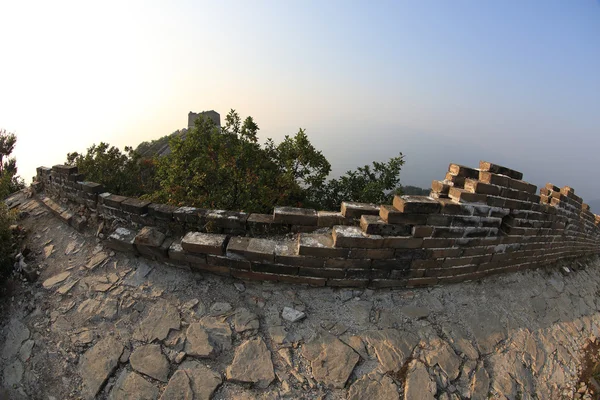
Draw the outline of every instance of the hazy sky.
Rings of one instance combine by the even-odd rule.
[[[572,185],[585,200],[600,198],[600,4],[599,0],[555,1],[414,1],[410,2],[304,1],[210,1],[77,1],[0,1],[0,127],[18,133],[16,154],[21,174],[29,183],[36,166],[62,163],[68,151],[81,151],[102,140],[121,147],[160,137],[187,125],[187,112],[213,109],[224,115],[233,107],[243,116],[252,115],[261,127],[261,137],[278,139],[303,127],[334,166],[334,174],[404,152],[407,161],[401,175],[403,183],[429,187],[432,179],[442,179],[450,161],[475,166],[481,158],[521,170],[527,180],[538,185],[551,181],[559,186]]]

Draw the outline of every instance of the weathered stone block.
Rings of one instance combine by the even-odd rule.
[[[149,201],[140,200],[135,198],[129,198],[121,202],[121,208],[122,210],[130,213],[140,215],[148,213],[148,207],[150,203]]]
[[[359,227],[349,226],[334,226],[332,234],[335,248],[381,248],[383,244],[383,237],[376,235],[368,235],[362,232],[362,231]]]
[[[245,231],[246,227],[246,222],[248,218],[249,214],[242,212],[238,212],[222,210],[207,210],[203,216],[206,224],[206,230],[211,232],[212,228],[210,225],[226,229],[240,230]]]
[[[274,240],[246,237],[231,237],[227,246],[227,252],[239,254],[243,255],[247,259],[251,261],[262,262],[269,262],[273,263],[275,260],[275,251],[276,243]]]
[[[497,196],[500,195],[501,187],[486,183],[476,180],[470,179],[466,179],[464,189],[469,192],[474,193]]]
[[[72,166],[59,164],[52,167],[52,171],[56,172],[60,174],[65,175],[75,174],[79,171],[78,170],[77,166]]]
[[[183,223],[190,226],[197,226],[200,220],[200,216],[205,214],[206,210],[193,207],[180,207],[173,211],[173,218],[178,222]]]
[[[225,247],[229,236],[220,234],[214,234],[195,232],[188,232],[182,240],[181,244],[184,250],[193,253],[201,253],[208,254],[223,255]]]
[[[404,224],[391,224],[387,223],[377,216],[373,215],[362,215],[360,221],[360,226],[364,233],[385,236],[410,236],[412,225]]]
[[[439,201],[426,196],[400,196],[396,195],[394,198],[393,204],[396,209],[401,212],[406,213],[423,214],[438,213],[441,208]]]
[[[432,191],[440,194],[444,194],[447,195],[449,191],[450,187],[452,187],[454,182],[446,181],[433,180],[432,183],[431,187]]]
[[[152,203],[148,207],[148,212],[150,216],[159,219],[166,221],[170,221],[173,220],[173,214],[179,207],[169,205]]]
[[[523,173],[493,163],[484,161],[480,161],[480,165],[479,166],[481,171],[485,171],[503,175],[505,175],[513,179],[522,180],[523,176]]]
[[[318,222],[318,216],[316,210],[312,209],[299,208],[291,207],[275,207],[273,215],[274,222],[293,225],[313,226],[317,226]]]
[[[81,186],[81,190],[82,189],[84,193],[94,193],[96,194],[104,192],[104,188],[101,184],[93,182],[80,182]]]
[[[454,200],[459,202],[474,203],[486,203],[487,195],[483,194],[471,193],[463,189],[455,188],[451,188],[449,194],[450,198]]]
[[[346,218],[359,218],[363,215],[378,215],[380,206],[370,203],[348,202],[344,201],[341,205],[341,211],[342,215]]]
[[[279,264],[283,264],[302,267],[313,268],[322,268],[324,264],[324,259],[308,256],[298,255],[298,241],[286,241],[282,242],[277,242],[275,249],[275,262]]]
[[[341,212],[325,211],[318,211],[317,214],[318,221],[317,225],[320,227],[332,227],[335,225],[341,225],[346,224],[347,220]]]
[[[457,164],[450,164],[449,167],[448,172],[452,175],[461,177],[477,179],[479,175],[479,170]]]
[[[381,205],[379,215],[382,220],[390,224],[409,225],[421,225],[426,224],[427,220],[428,214],[421,214],[405,213],[400,211],[394,207],[390,205]]]
[[[334,241],[332,235],[322,234],[304,234],[300,233],[298,237],[298,254],[302,255],[318,257],[347,257],[349,250],[346,248],[334,248]]]
[[[118,227],[108,238],[106,246],[118,251],[133,252],[137,252],[134,243],[136,233],[126,228]]]

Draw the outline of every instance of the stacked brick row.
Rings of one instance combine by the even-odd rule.
[[[107,193],[97,183],[85,182],[74,167],[39,168],[36,187],[55,199],[65,199],[87,207],[107,219],[116,219],[122,225],[109,236],[107,244],[114,249],[134,252],[175,265],[241,278],[310,284],[319,286],[372,287],[395,287],[431,285],[477,279],[493,274],[543,266],[561,259],[600,254],[600,221],[569,187],[559,188],[549,184],[536,195],[536,186],[524,181],[521,172],[482,161],[477,169],[451,163],[443,181],[433,181],[431,196],[395,196],[393,204],[385,205],[344,202],[339,211],[318,211],[310,209],[275,207],[273,214],[250,214],[242,212],[169,206]],[[58,208],[47,198],[47,206]]]

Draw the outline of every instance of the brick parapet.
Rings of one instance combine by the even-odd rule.
[[[120,227],[109,234],[106,243],[110,248],[138,253],[176,266],[241,278],[338,287],[414,287],[473,280],[496,274],[540,267],[566,259],[600,254],[600,216],[594,215],[571,187],[548,184],[537,192],[536,186],[524,181],[522,173],[496,164],[482,161],[477,169],[451,163],[444,179],[432,182],[431,196],[396,196],[392,205],[385,205],[343,202],[339,211],[322,211],[276,206],[272,215],[165,205],[105,192],[100,184],[89,182],[72,166],[39,167],[33,189],[45,195],[44,202],[57,216],[77,229],[83,229],[93,215]],[[148,243],[147,237],[158,238],[159,243]]]

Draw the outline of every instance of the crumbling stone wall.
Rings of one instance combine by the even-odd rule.
[[[37,193],[46,195],[44,202],[55,214],[78,229],[84,228],[90,215],[99,216],[116,228],[107,238],[107,246],[117,250],[134,252],[178,266],[241,278],[344,287],[414,287],[479,279],[489,275],[548,265],[559,260],[600,254],[600,216],[593,214],[571,187],[560,188],[548,183],[537,195],[537,187],[523,180],[523,173],[491,163],[482,161],[477,169],[451,163],[444,180],[433,182],[431,196],[396,196],[392,205],[383,205],[343,202],[339,212],[276,206],[272,215],[170,206],[104,192],[102,185],[84,180],[75,167],[62,165],[37,169],[37,180],[32,186]],[[62,204],[80,204],[78,211]]]

